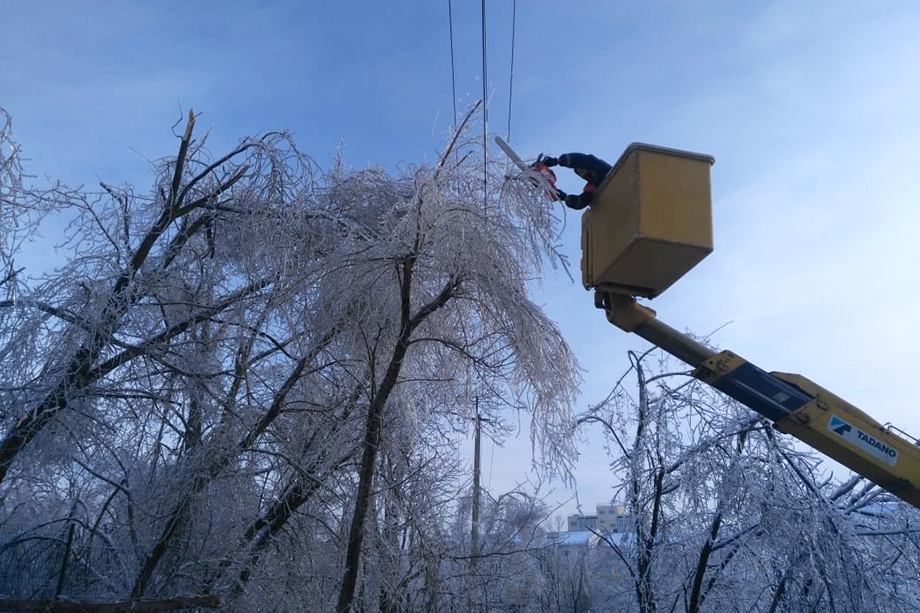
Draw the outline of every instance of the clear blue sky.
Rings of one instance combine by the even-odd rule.
[[[765,368],[805,374],[879,418],[920,434],[920,403],[916,399],[920,304],[920,189],[916,181],[920,152],[920,4],[909,2],[609,2],[518,2],[511,141],[525,158],[580,149],[614,161],[629,142],[641,141],[713,154],[715,253],[651,306],[672,326],[705,334],[731,321],[714,339]],[[447,1],[341,2],[4,2],[0,22],[0,104],[14,115],[15,137],[24,145],[31,171],[78,183],[147,181],[145,160],[174,152],[176,141],[169,129],[190,106],[202,114],[198,125],[213,128],[211,146],[217,152],[246,134],[290,128],[303,151],[326,164],[344,142],[346,162],[355,167],[432,159],[453,119]],[[626,366],[625,351],[643,344],[609,325],[580,286],[560,276],[546,279],[545,307],[561,326],[585,370],[584,404],[600,399]],[[503,136],[507,129],[512,0],[488,0],[490,128]],[[480,2],[453,0],[458,109],[481,97]],[[579,470],[581,499],[588,507],[609,497],[600,446],[589,441]],[[497,449],[492,470],[493,490],[523,478],[523,464]],[[578,263],[578,216],[570,212],[565,239],[572,261]],[[575,192],[580,183],[565,175],[560,186]]]

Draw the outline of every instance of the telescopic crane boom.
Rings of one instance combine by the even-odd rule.
[[[853,405],[801,375],[765,371],[730,351],[715,352],[657,319],[655,311],[637,303],[636,296],[651,298],[659,295],[712,251],[711,198],[709,172],[713,157],[677,150],[636,143],[628,147],[595,194],[591,209],[582,218],[582,269],[585,288],[595,290],[595,306],[604,310],[609,321],[625,331],[634,333],[694,367],[693,375],[769,419],[777,430],[792,435],[920,509],[920,450],[917,440],[890,426],[884,426]]]

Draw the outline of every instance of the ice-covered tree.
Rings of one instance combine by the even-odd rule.
[[[287,133],[272,133],[243,141],[228,153],[214,156],[196,136],[191,114],[176,155],[154,163],[151,191],[103,182],[96,191],[57,185],[40,191],[18,179],[18,150],[4,142],[2,205],[57,211],[68,221],[66,266],[39,276],[20,272],[1,286],[9,295],[0,305],[0,497],[0,574],[4,597],[48,601],[143,602],[182,598],[217,598],[225,607],[250,610],[279,606],[349,610],[360,597],[363,608],[394,608],[432,587],[443,554],[438,511],[449,508],[450,488],[437,487],[455,477],[449,432],[470,415],[475,397],[487,412],[528,411],[534,414],[532,436],[541,466],[564,473],[571,459],[572,405],[578,378],[574,360],[554,323],[528,298],[528,285],[547,263],[562,262],[554,247],[559,224],[541,188],[526,180],[506,180],[501,164],[484,164],[461,126],[433,164],[407,165],[395,176],[379,168],[351,170],[340,161],[326,171],[298,150]],[[15,258],[19,236],[4,230],[4,265]]]
[[[617,500],[626,505],[630,526],[628,536],[599,534],[608,547],[600,549],[595,575],[615,578],[597,581],[597,603],[603,609],[654,611],[866,611],[883,602],[885,611],[911,611],[920,604],[920,578],[912,561],[920,553],[913,525],[920,519],[916,511],[857,476],[843,483],[822,475],[819,459],[811,452],[805,452],[761,418],[673,367],[657,350],[640,355],[631,352],[632,369],[618,383],[608,399],[580,416],[582,425],[600,427],[607,437]]]

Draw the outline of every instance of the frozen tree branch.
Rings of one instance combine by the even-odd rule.
[[[456,452],[456,415],[467,415],[473,395],[500,425],[503,407],[534,412],[533,445],[546,469],[564,474],[574,456],[572,407],[578,386],[576,365],[557,328],[527,296],[528,285],[546,263],[559,263],[558,224],[542,191],[527,182],[501,183],[501,170],[467,153],[478,144],[464,132],[480,115],[473,108],[435,166],[408,167],[395,177],[380,169],[348,170],[341,161],[326,172],[317,167],[282,133],[269,133],[213,158],[194,136],[195,114],[190,112],[175,156],[153,163],[154,182],[148,196],[103,182],[99,194],[58,185],[41,192],[22,184],[17,156],[0,157],[0,216],[6,221],[11,207],[36,214],[1,244],[6,294],[0,302],[0,497],[0,570],[6,594],[51,607],[166,607],[168,602],[203,607],[214,601],[231,610],[300,609],[305,602],[365,601],[370,593],[386,611],[437,608],[467,588],[440,585],[464,555],[449,538],[463,476]],[[16,249],[41,215],[61,210],[74,217],[67,230],[69,262],[32,287],[11,262]],[[479,569],[520,564],[543,547],[518,543],[538,536],[528,509],[498,497],[492,544]],[[175,600],[147,600],[173,593]]]

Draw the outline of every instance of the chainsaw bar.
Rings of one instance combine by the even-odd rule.
[[[509,158],[516,165],[523,171],[527,171],[528,168],[523,161],[510,146],[509,144],[504,141],[501,137],[497,136],[494,139],[497,144]]]

